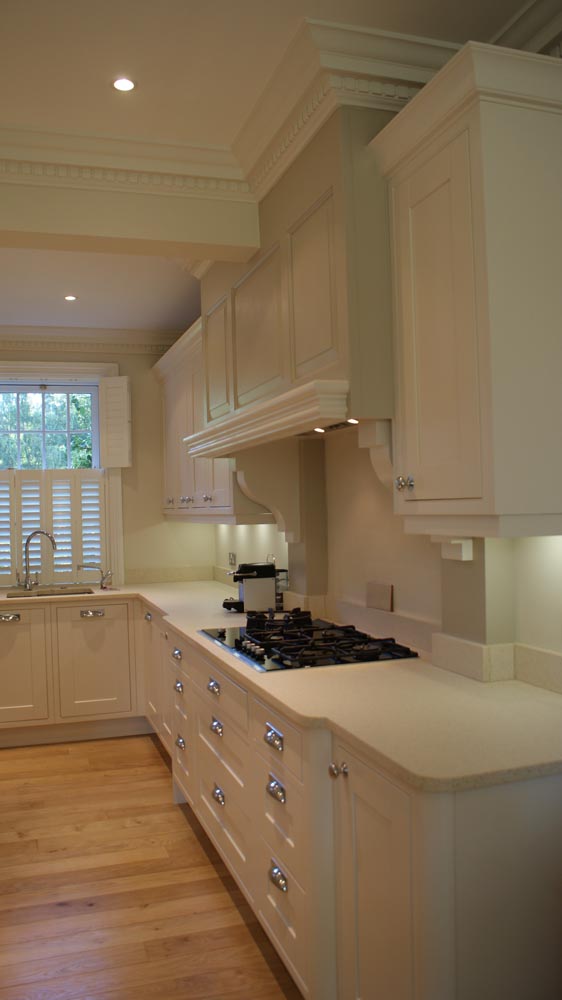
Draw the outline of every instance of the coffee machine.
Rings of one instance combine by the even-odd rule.
[[[274,562],[263,562],[259,563],[241,563],[236,570],[231,573],[234,582],[238,584],[238,600],[229,597],[223,601],[223,607],[230,611],[266,611],[271,608],[276,609],[280,598],[282,603],[282,590],[286,589],[287,577],[287,570],[277,570]]]

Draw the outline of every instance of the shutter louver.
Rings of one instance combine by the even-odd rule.
[[[131,440],[131,405],[129,379],[125,376],[116,376],[101,379],[99,389],[100,447],[100,465],[104,468],[130,467],[132,463]]]
[[[0,581],[5,577],[7,582],[11,579],[14,569],[13,534],[12,526],[13,522],[13,473],[7,473],[0,480]]]
[[[80,485],[80,516],[82,535],[82,562],[90,562],[103,563],[102,539],[103,511],[103,481],[100,475],[82,478]]]
[[[41,481],[36,473],[36,478],[32,478],[27,474],[19,476],[20,497],[21,566],[24,567],[24,544],[27,537],[30,533],[43,527],[42,523]],[[29,567],[31,572],[39,572],[41,568],[41,536],[32,540],[29,547]]]
[[[67,479],[53,478],[51,492],[52,514],[52,531],[58,547],[53,553],[53,567],[55,576],[62,574],[72,575],[74,562],[73,557],[74,546],[73,541],[72,518],[72,483]]]

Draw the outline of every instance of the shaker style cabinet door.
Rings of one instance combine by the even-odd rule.
[[[21,723],[48,719],[48,662],[45,608],[26,608],[16,607],[0,612],[0,723]]]
[[[56,639],[58,650],[60,712],[61,718],[84,717],[129,714],[133,708],[131,675],[132,669],[129,630],[129,610],[127,604],[113,604],[101,605],[93,603],[70,607],[57,607],[56,612]]]
[[[359,759],[342,744],[334,744],[334,760],[347,763],[347,776],[340,774],[334,783],[336,832],[337,906],[339,987],[337,1000],[413,1000],[413,956],[411,925],[410,799],[405,793]]]
[[[391,185],[396,306],[399,409],[395,474],[413,478],[415,484],[399,493],[400,501],[473,498],[482,497],[481,444],[473,233],[472,226],[469,133],[465,130],[431,158],[409,165],[407,175],[395,178]]]

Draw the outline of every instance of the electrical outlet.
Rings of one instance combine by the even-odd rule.
[[[229,562],[229,566],[236,566],[236,553],[234,552],[229,552],[228,555]]]

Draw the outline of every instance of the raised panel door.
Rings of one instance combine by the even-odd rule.
[[[482,467],[477,330],[475,308],[475,279],[472,222],[469,135],[466,130],[418,168],[413,167],[405,178],[394,182],[392,190],[394,220],[399,408],[396,473],[414,478],[415,488],[403,491],[402,501],[482,497]]]
[[[334,783],[336,822],[336,855],[338,894],[337,905],[338,936],[339,1000],[413,1000],[413,954],[411,920],[411,835],[410,802],[408,795],[358,758],[344,744],[334,746],[335,760],[347,763],[348,774],[339,776]]]
[[[288,339],[284,306],[282,263],[280,247],[276,245],[240,280],[233,290],[233,346],[236,408],[280,391],[286,381]]]
[[[210,421],[226,414],[232,409],[231,393],[229,371],[229,315],[228,300],[224,297],[209,311],[205,317],[203,336],[203,346],[205,358],[206,388],[206,399],[207,403],[206,420]]]
[[[0,611],[0,723],[27,722],[49,719],[48,692],[48,649],[45,612],[44,608],[18,608]]]
[[[336,270],[334,256],[334,243],[333,200],[331,195],[321,200],[289,233],[291,312],[291,333],[293,364],[293,377],[297,379],[310,375],[337,361],[336,284]]]
[[[61,718],[104,716],[130,713],[133,706],[132,677],[132,661],[130,645],[129,609],[127,604],[85,605],[56,607],[56,618],[60,711]]]

